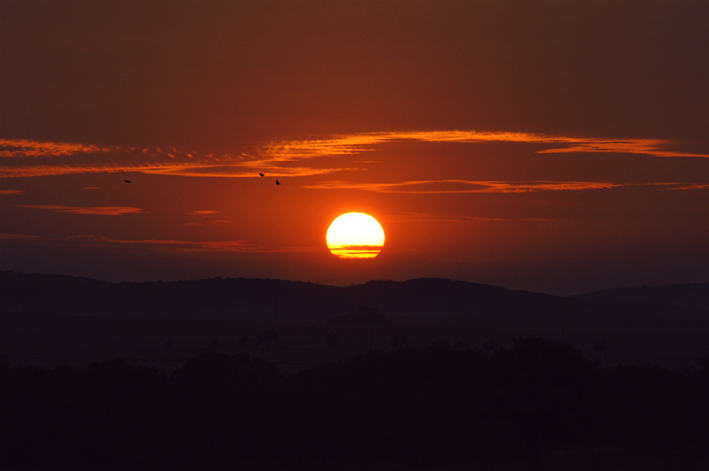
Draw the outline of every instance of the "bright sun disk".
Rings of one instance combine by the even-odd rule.
[[[373,258],[378,255],[384,243],[384,233],[382,228],[375,218],[363,213],[354,212],[341,215],[332,222],[327,232],[326,241],[331,253],[342,259],[356,259]]]

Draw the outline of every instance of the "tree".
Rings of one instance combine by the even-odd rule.
[[[603,354],[609,349],[609,345],[607,340],[603,339],[596,342],[594,349],[595,352],[598,353],[598,360],[599,364],[601,363]]]
[[[334,346],[340,345],[339,344],[339,337],[336,333],[332,332],[331,332],[326,335],[324,339],[325,343],[329,345],[331,351]]]
[[[482,348],[483,352],[485,352],[488,356],[493,354],[493,353],[499,349],[499,344],[493,340],[489,339],[491,340],[486,341]]]
[[[512,349],[500,349],[492,358],[494,386],[496,390],[495,403],[514,427],[508,428],[511,440],[527,444],[534,457],[535,469],[540,469],[541,450],[551,447],[575,447],[587,440],[596,405],[593,385],[596,366],[586,360],[581,352],[561,343],[538,338],[524,339],[516,338]]]
[[[250,336],[244,336],[240,337],[237,341],[238,346],[247,348],[251,346],[254,343]]]
[[[400,348],[404,348],[409,346],[408,336],[405,334],[396,334],[391,336],[391,344],[392,348],[396,349]]]
[[[268,331],[263,331],[259,333],[256,343],[257,348],[263,345],[268,347],[272,344],[279,344],[279,336],[277,332],[273,330],[266,330]]]

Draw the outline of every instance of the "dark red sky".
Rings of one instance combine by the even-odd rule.
[[[217,276],[271,277],[334,284],[422,277],[445,277],[560,294],[630,285],[709,281],[709,8],[707,1],[482,2],[346,1],[298,2],[128,1],[36,2],[0,1],[0,269],[71,274],[114,280],[188,279]],[[383,252],[372,261],[338,261],[325,247],[325,231],[335,217],[350,210],[369,213],[380,221],[387,236]]]

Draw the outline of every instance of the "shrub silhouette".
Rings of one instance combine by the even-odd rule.
[[[279,336],[277,332],[273,330],[268,330],[260,332],[256,341],[256,347],[265,346],[269,348],[271,344],[275,344],[279,343]]]

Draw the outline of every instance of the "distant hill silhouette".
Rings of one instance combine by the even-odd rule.
[[[443,279],[415,279],[402,282],[386,281],[371,281],[364,284],[339,287],[274,279],[217,278],[198,280],[168,282],[114,283],[85,278],[60,275],[26,274],[0,270],[0,315],[29,314],[220,320],[258,320],[283,322],[324,321],[355,312],[362,305],[377,308],[391,319],[399,317],[465,317],[484,324],[521,327],[578,320],[583,318],[606,319],[669,318],[708,318],[709,314],[661,304],[600,304],[583,296],[566,298],[481,284]]]
[[[665,286],[642,286],[599,291],[581,294],[572,297],[579,299],[603,303],[620,303],[624,302],[639,303],[646,303],[680,307],[686,309],[702,311],[709,311],[709,283],[698,283],[694,284],[676,284]]]

